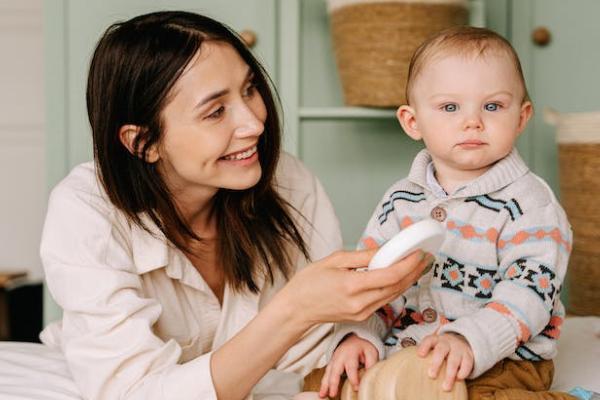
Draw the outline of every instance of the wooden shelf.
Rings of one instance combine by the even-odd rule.
[[[304,120],[317,119],[395,119],[396,109],[382,109],[362,107],[301,107],[299,110],[299,118]]]

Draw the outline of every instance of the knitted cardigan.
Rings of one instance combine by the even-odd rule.
[[[545,182],[530,171],[514,148],[511,153],[478,178],[448,195],[437,184],[431,185],[431,157],[427,150],[421,151],[414,160],[408,177],[391,186],[375,210],[362,237],[359,248],[380,246],[410,224],[432,216],[445,225],[446,236],[442,246],[436,254],[432,269],[401,296],[363,323],[337,324],[329,351],[329,357],[345,335],[353,332],[377,346],[381,359],[403,347],[416,344],[429,334],[453,332],[462,335],[471,346],[475,361],[470,378],[475,378],[504,358],[533,360],[552,359],[557,353],[556,342],[564,316],[564,309],[559,296],[566,270],[572,242],[572,231],[564,211]]]

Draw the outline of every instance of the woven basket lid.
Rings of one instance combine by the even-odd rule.
[[[469,5],[468,0],[327,0],[328,10],[330,13],[340,8],[352,5],[379,4],[397,3],[408,4],[441,5],[450,5],[461,6],[468,8]]]
[[[544,108],[544,120],[550,124],[556,126],[556,138],[558,143],[600,143],[600,111],[575,113],[561,113],[555,110],[548,108]]]

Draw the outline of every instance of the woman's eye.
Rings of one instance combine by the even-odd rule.
[[[245,97],[251,97],[256,91],[256,85],[253,83],[246,88],[242,94]]]
[[[443,110],[447,112],[454,112],[458,110],[458,105],[456,104],[450,103],[452,104],[447,104],[442,107]]]
[[[219,107],[219,108],[205,117],[207,119],[216,119],[220,117],[221,117],[225,110],[226,109],[222,106]]]
[[[489,104],[485,104],[484,109],[487,111],[497,111],[500,107],[501,106],[497,103],[487,103]]]

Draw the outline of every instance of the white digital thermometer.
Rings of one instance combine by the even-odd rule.
[[[427,219],[415,223],[407,227],[394,236],[379,249],[368,265],[368,270],[373,270],[387,267],[418,249],[434,254],[441,246],[444,240],[445,235],[445,231],[442,225],[438,222],[432,219]]]

